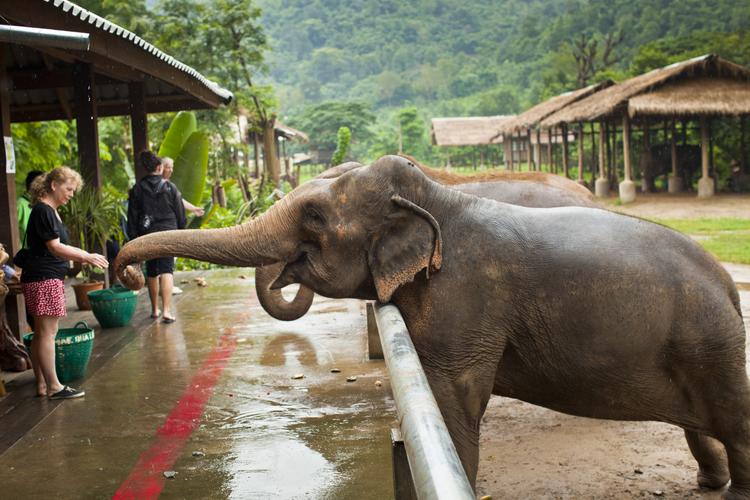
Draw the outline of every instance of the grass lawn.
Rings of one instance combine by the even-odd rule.
[[[744,264],[750,264],[750,219],[732,218],[700,219],[661,219],[655,218],[651,220],[682,232],[692,237],[707,250],[716,256],[720,261]]]

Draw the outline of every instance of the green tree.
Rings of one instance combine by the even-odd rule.
[[[351,132],[348,127],[342,127],[338,130],[337,137],[337,146],[331,160],[331,166],[342,164],[349,150],[351,138]]]
[[[310,136],[310,149],[322,151],[333,151],[337,143],[337,135],[340,127],[346,127],[351,131],[352,145],[358,141],[367,141],[371,136],[369,126],[375,121],[375,117],[364,103],[356,102],[346,102],[330,101],[306,108],[298,118],[292,120],[292,124]]]

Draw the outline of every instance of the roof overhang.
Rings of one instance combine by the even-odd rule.
[[[163,52],[136,35],[66,0],[28,0],[24,2],[4,2],[0,9],[0,13],[7,22],[33,29],[59,30],[87,34],[89,39],[89,50],[78,50],[59,44],[55,46],[25,42],[3,44],[4,63],[11,82],[11,118],[12,122],[60,119],[70,119],[73,99],[73,75],[76,64],[87,63],[93,68],[98,116],[126,115],[129,111],[130,84],[142,84],[147,113],[179,110],[214,108],[230,102],[233,97],[232,93],[209,80],[194,69]]]

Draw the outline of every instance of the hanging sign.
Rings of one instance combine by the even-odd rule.
[[[16,165],[12,137],[4,136],[5,159],[6,165],[6,173],[11,173],[15,174],[16,170]]]

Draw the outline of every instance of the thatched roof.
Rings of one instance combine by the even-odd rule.
[[[503,139],[492,141],[492,138],[505,121],[511,119],[514,115],[501,115],[499,116],[442,118],[433,118],[431,135],[433,144],[440,146],[467,146],[497,144],[501,143]]]
[[[642,115],[684,116],[699,114],[704,115],[733,115],[750,114],[750,81],[737,80],[725,78],[719,78],[702,77],[692,80],[684,80],[665,85],[657,90],[631,98],[628,103],[628,111],[631,117]]]
[[[577,90],[566,92],[551,98],[536,105],[512,119],[505,122],[501,129],[497,131],[497,135],[505,134],[509,134],[535,127],[542,120],[553,113],[569,105],[615,84],[612,80],[606,80],[599,83],[588,86]]]
[[[745,92],[722,92],[721,88],[728,88],[725,81],[733,80],[739,83],[731,88],[739,88],[750,85],[750,69],[723,59],[713,54],[709,54],[654,70],[619,83],[578,101],[549,116],[541,122],[541,126],[547,128],[566,123],[598,120],[618,115],[629,109],[629,101],[638,97],[650,94],[656,95],[650,100],[655,110],[660,110],[656,114],[669,116],[711,114],[724,114],[724,110],[748,106],[732,100]],[[667,97],[671,89],[676,90],[682,88],[676,83],[699,80],[703,82],[702,99],[692,98],[692,105],[687,102],[675,108],[668,108],[667,104],[673,97]],[[645,101],[641,100],[640,114],[649,113]],[[686,96],[684,91],[680,95]],[[657,99],[661,102],[656,104]]]

